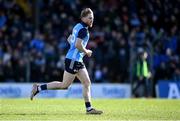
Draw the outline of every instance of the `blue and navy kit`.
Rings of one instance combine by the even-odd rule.
[[[81,62],[83,62],[83,58],[85,54],[76,48],[75,45],[77,38],[79,38],[83,40],[82,44],[85,48],[87,44],[89,39],[89,34],[87,25],[85,23],[81,22],[81,23],[76,24],[74,28],[73,27],[73,31],[71,35],[70,46],[70,48],[66,56],[66,58],[76,61]]]
[[[88,27],[85,23],[81,22],[81,23],[76,24],[73,29],[71,36],[70,44],[70,48],[66,56],[65,63],[65,70],[70,73],[74,74],[78,72],[81,69],[85,67],[84,63],[83,62],[84,52],[82,52],[75,47],[75,44],[77,40],[77,38],[83,39],[82,44],[85,48],[89,40],[89,34]]]

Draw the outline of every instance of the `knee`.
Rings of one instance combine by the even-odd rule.
[[[69,85],[64,84],[62,87],[62,89],[67,90],[69,87]]]
[[[67,90],[69,87],[70,86],[66,83],[62,82],[59,86],[60,89]]]
[[[89,81],[88,81],[84,83],[84,87],[89,88],[91,86],[91,82]]]

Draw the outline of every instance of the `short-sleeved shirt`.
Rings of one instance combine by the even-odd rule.
[[[77,38],[79,38],[83,40],[82,45],[82,46],[86,47],[89,40],[89,33],[87,25],[85,23],[81,22],[81,23],[76,24],[73,29],[71,36],[70,44],[70,48],[67,54],[66,53],[66,58],[70,59],[74,61],[81,62],[83,62],[84,52],[83,52],[79,50],[75,47],[75,44],[77,40]]]

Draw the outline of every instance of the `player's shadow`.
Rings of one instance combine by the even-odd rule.
[[[17,115],[21,116],[28,115],[60,115],[59,113],[49,113],[51,114],[47,113],[0,113],[0,116],[7,115]],[[61,115],[67,115],[71,115],[75,113],[61,113]],[[82,114],[81,112],[80,114]],[[76,112],[76,114],[77,114],[77,113]]]
[[[3,115],[49,115],[46,113],[29,113],[31,114],[25,113],[11,113],[13,114],[9,113],[1,113],[0,116]]]

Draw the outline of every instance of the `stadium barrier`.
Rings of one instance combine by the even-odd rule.
[[[92,88],[91,93],[93,98],[130,98],[131,96],[131,89],[130,84],[92,84]],[[0,83],[0,98],[27,98],[30,96],[30,92],[32,87],[32,84],[28,83]],[[69,88],[68,90],[53,90],[43,91],[36,97],[45,98],[82,98],[82,85],[80,84],[72,84]]]
[[[162,98],[175,99],[180,99],[180,81],[163,80],[160,80],[156,86],[156,93],[158,98]]]

